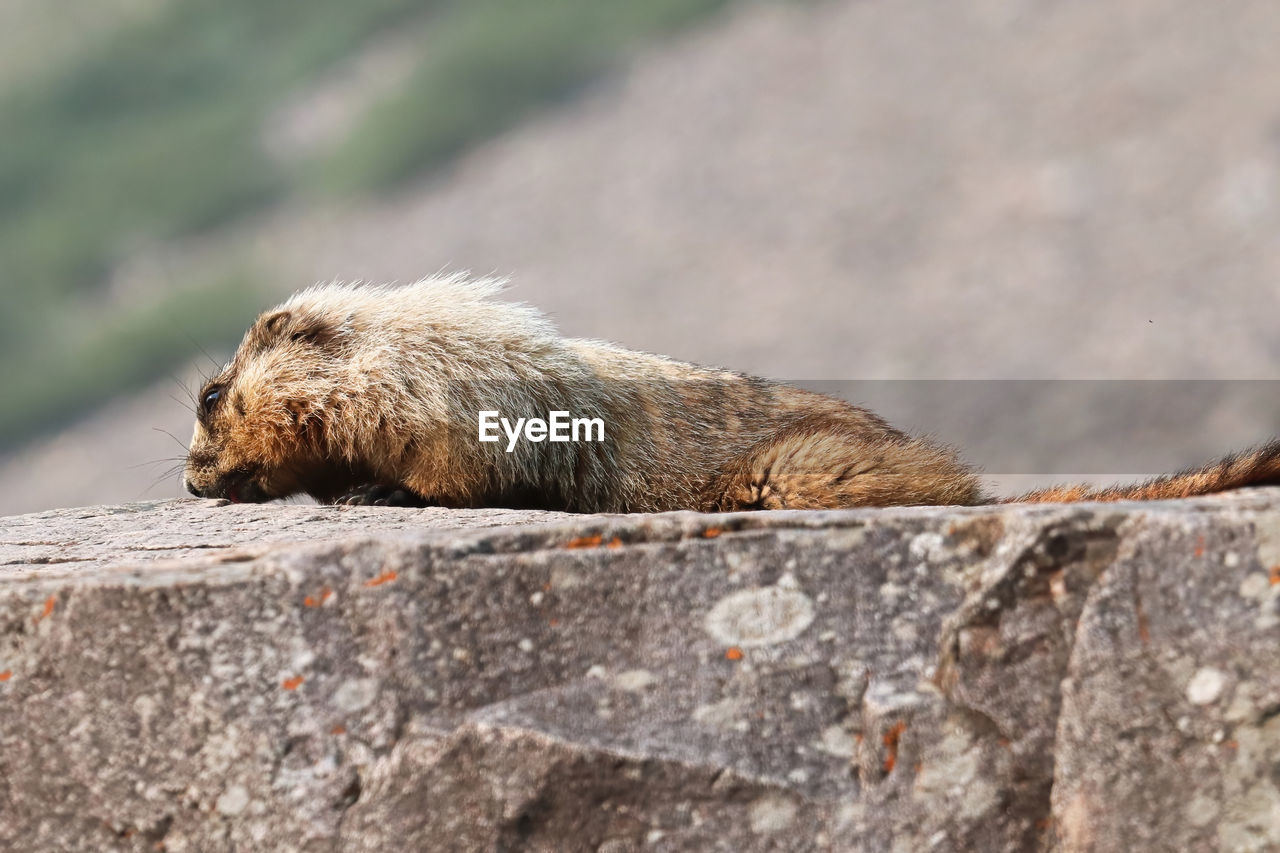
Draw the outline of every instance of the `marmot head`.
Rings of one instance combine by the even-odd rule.
[[[290,302],[257,318],[230,362],[202,387],[197,398],[197,419],[184,474],[185,488],[196,496],[226,498],[238,502],[260,502],[308,490],[322,469],[352,467],[325,462],[331,458],[327,433],[335,406],[339,410],[351,355],[349,318]],[[324,482],[333,482],[340,471],[325,471]]]
[[[257,503],[302,492],[328,502],[362,485],[402,482],[406,460],[433,436],[449,435],[451,415],[460,434],[475,435],[476,406],[464,398],[480,384],[491,381],[515,387],[513,380],[533,376],[559,352],[557,339],[547,322],[527,306],[490,300],[504,286],[502,281],[451,275],[404,286],[320,285],[301,292],[256,320],[228,365],[202,387],[197,398],[197,420],[184,474],[184,485],[193,495]]]

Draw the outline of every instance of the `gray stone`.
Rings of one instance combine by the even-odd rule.
[[[524,512],[226,505],[190,500],[52,512],[0,519],[0,848],[45,850],[910,850],[1267,849],[1280,843],[1280,716],[1280,567],[1275,567],[1280,491],[1264,490],[1172,503],[718,515],[576,516]]]

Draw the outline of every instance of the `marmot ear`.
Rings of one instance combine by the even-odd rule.
[[[328,344],[337,334],[337,327],[322,316],[310,313],[287,310],[280,310],[265,316],[259,321],[262,337],[268,345],[287,340],[299,341],[319,345]]]
[[[280,310],[264,316],[258,322],[259,327],[264,337],[268,337],[273,339],[279,337],[282,332],[284,327],[291,320],[291,313],[286,310]]]

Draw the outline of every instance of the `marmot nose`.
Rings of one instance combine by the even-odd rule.
[[[197,497],[204,497],[202,493],[191,481],[184,477],[183,480],[184,486],[189,493]]]

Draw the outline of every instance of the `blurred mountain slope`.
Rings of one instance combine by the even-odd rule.
[[[652,57],[595,94],[473,153],[452,172],[369,206],[300,210],[260,234],[292,282],[332,278],[408,279],[445,265],[514,274],[516,294],[556,313],[567,332],[790,378],[1280,378],[1280,339],[1273,332],[1280,303],[1280,51],[1280,6],[1233,1],[1229,11],[1196,3],[1135,0],[1120,14],[1108,3],[905,2],[743,7],[723,29],[692,36]]]
[[[445,169],[362,198],[297,197],[199,238],[175,240],[132,254],[112,278],[147,293],[234,262],[276,295],[319,279],[409,280],[445,267],[514,275],[513,295],[550,311],[566,332],[788,379],[925,378],[1277,379],[1280,351],[1273,318],[1280,306],[1280,105],[1273,96],[1280,73],[1280,7],[1256,0],[1217,6],[1137,0],[1128,4],[905,0],[893,3],[834,0],[820,3],[736,5],[710,25],[649,49],[617,75],[601,78],[578,97],[465,154]],[[1163,467],[1176,467],[1280,431],[1280,395],[1260,399],[1167,418],[1173,431],[1103,420],[1087,408],[1026,410],[1000,392],[999,383],[981,383],[975,417],[945,439],[1038,446],[1039,459],[1061,472],[1098,442],[1140,435]],[[91,491],[41,453],[39,469],[15,456],[4,471],[11,508],[116,499],[135,484],[121,473],[110,491]],[[885,412],[911,427],[936,430],[947,420],[924,404]],[[179,422],[185,439],[191,418],[176,405],[134,429]],[[1004,474],[1036,474],[1032,453]],[[72,441],[111,441],[93,426]],[[43,485],[38,500],[20,486],[24,476]]]
[[[42,75],[117,29],[133,25],[162,9],[170,0],[6,0],[0,7],[0,92],[21,87],[33,77]]]
[[[332,200],[372,194],[442,164],[475,143],[564,98],[608,70],[640,44],[698,21],[727,0],[660,0],[639,4],[568,0],[513,5],[497,0],[313,0],[302,7],[290,0],[169,0],[147,15],[138,14],[42,64],[28,63],[21,81],[0,92],[0,267],[0,399],[0,448],[162,374],[155,366],[189,356],[198,342],[223,342],[243,326],[257,302],[237,286],[254,273],[234,256],[151,290],[116,274],[120,267],[163,246],[232,225],[279,204],[319,196]],[[373,80],[324,145],[281,150],[277,117],[296,96],[339,68],[383,47],[391,35],[413,40],[401,44],[400,63],[362,65]],[[35,38],[42,32],[33,7],[22,30]],[[183,328],[188,340],[168,336],[174,325]],[[121,338],[151,342],[133,350]],[[164,318],[153,309],[164,301]]]

